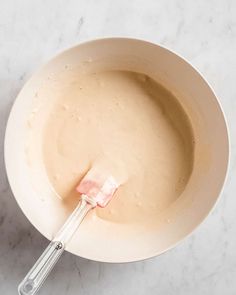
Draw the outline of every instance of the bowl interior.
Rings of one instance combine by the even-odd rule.
[[[213,92],[197,71],[181,58],[169,51],[159,46],[140,40],[116,38],[98,40],[85,43],[68,50],[59,55],[47,64],[28,81],[18,96],[12,109],[8,122],[5,141],[5,156],[8,178],[17,202],[31,223],[45,236],[50,239],[63,222],[70,211],[70,206],[66,206],[56,197],[49,185],[41,154],[41,147],[43,124],[43,120],[38,121],[37,134],[31,132],[29,118],[35,111],[35,103],[40,101],[45,114],[49,113],[54,101],[47,99],[63,89],[63,84],[69,84],[69,77],[62,83],[57,83],[59,77],[69,68],[79,67],[82,74],[92,67],[97,70],[101,69],[114,70],[129,70],[146,74],[161,84],[176,96],[190,119],[194,135],[195,143],[193,171],[186,187],[180,198],[165,212],[157,217],[157,222],[151,226],[143,226],[135,229],[130,225],[111,223],[101,220],[98,226],[99,230],[95,229],[89,221],[85,221],[68,245],[67,250],[77,255],[98,261],[115,262],[125,262],[139,260],[160,254],[174,245],[190,233],[207,215],[215,203],[223,185],[227,169],[229,150],[227,129],[222,111]],[[37,147],[34,152],[36,161],[30,170],[27,155],[27,143],[31,135],[35,139]]]

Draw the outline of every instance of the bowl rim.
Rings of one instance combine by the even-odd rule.
[[[23,85],[21,89],[18,93],[12,105],[9,113],[5,130],[4,143],[4,160],[6,171],[7,178],[13,195],[18,205],[25,216],[32,226],[46,238],[48,239],[43,232],[42,232],[34,225],[30,221],[25,213],[16,196],[17,195],[17,191],[14,186],[9,168],[8,161],[9,161],[8,156],[7,146],[9,129],[11,119],[17,100],[25,86],[30,83],[33,78],[50,62],[52,62],[57,59],[62,55],[78,47],[85,46],[91,44],[107,41],[117,41],[140,42],[147,45],[156,46],[164,50],[173,55],[182,62],[191,67],[198,75],[203,81],[212,93],[212,97],[213,96],[221,114],[225,127],[227,144],[226,157],[227,158],[225,174],[223,179],[220,181],[222,182],[220,190],[215,200],[213,205],[209,211],[192,229],[189,233],[162,251],[158,251],[149,255],[145,255],[135,259],[127,259],[124,261],[109,260],[95,259],[84,255],[79,255],[73,251],[65,249],[66,251],[82,258],[94,261],[101,262],[120,264],[133,262],[142,261],[156,257],[174,248],[178,245],[184,240],[193,234],[200,226],[211,213],[215,208],[221,196],[226,184],[229,174],[229,170],[231,155],[231,142],[228,123],[226,117],[223,107],[213,88],[210,84],[204,77],[202,73],[190,62],[184,57],[180,54],[175,51],[157,43],[152,42],[145,39],[140,38],[124,37],[120,36],[116,36],[112,37],[95,38],[87,40],[61,50],[55,55],[51,58],[45,60],[41,66],[33,72],[29,78]]]

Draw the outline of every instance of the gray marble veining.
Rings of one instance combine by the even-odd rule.
[[[206,78],[216,91],[225,112],[231,136],[231,156],[230,173],[220,200],[211,214],[196,232],[174,249],[159,257],[138,263],[116,265],[93,262],[66,253],[62,258],[39,294],[71,295],[76,294],[125,295],[130,294],[141,295],[145,294],[188,295],[223,294],[232,295],[236,294],[236,183],[234,179],[236,172],[236,57],[236,1],[201,0],[197,1],[189,0],[134,0],[127,1],[91,0],[66,0],[36,1],[24,0],[20,1],[2,0],[0,4],[0,294],[9,295],[16,294],[16,286],[48,242],[29,223],[17,205],[8,184],[4,167],[3,144],[6,123],[11,106],[19,90],[34,70],[58,52],[81,41],[99,37],[116,36],[129,36],[149,40],[168,47],[188,59]]]

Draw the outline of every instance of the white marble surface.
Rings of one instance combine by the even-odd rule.
[[[162,0],[128,0],[111,1],[107,0],[69,0],[29,1],[0,0],[0,7],[0,294],[9,295],[16,294],[17,284],[46,245],[47,241],[31,226],[18,207],[8,186],[3,159],[3,144],[6,122],[12,103],[21,87],[35,69],[55,54],[63,49],[79,42],[97,37],[112,36],[129,36],[146,39],[166,46],[182,55],[201,71],[216,90],[226,114],[230,130],[232,151],[230,173],[222,196],[216,207],[210,216],[191,237],[187,239],[176,248],[159,257],[143,262],[119,265],[105,264],[85,260],[66,253],[58,264],[39,294],[56,294],[60,295],[85,294],[115,295],[130,294],[141,295],[145,294],[186,295],[210,294],[219,295],[223,294],[232,295],[236,294],[236,183],[233,179],[236,171],[236,2],[228,0],[201,0],[197,1],[191,0],[168,1]]]

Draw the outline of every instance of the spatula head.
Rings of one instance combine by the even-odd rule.
[[[118,185],[113,176],[106,172],[99,170],[95,168],[91,168],[81,181],[77,187],[76,190],[81,194],[83,194],[95,200],[98,206],[104,208],[109,202],[113,196],[115,192],[118,187]]]

